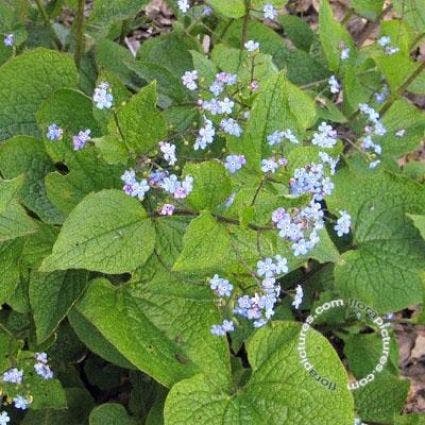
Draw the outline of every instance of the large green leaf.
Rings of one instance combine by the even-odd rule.
[[[68,271],[58,271],[50,273],[40,273],[34,272],[31,276],[29,288],[29,296],[36,328],[37,339],[39,343],[45,341],[56,329],[85,289],[87,281],[87,272],[70,270]]]
[[[336,213],[343,208],[351,214],[353,221],[354,245],[355,249],[349,250],[342,255],[335,269],[336,285],[344,296],[360,300],[382,312],[395,311],[422,300],[422,277],[421,272],[424,268],[425,245],[416,229],[405,215],[406,213],[423,214],[425,209],[425,189],[411,180],[383,172],[379,173],[367,172],[363,174],[345,169],[335,177],[335,192],[328,199],[328,207]]]
[[[347,386],[347,377],[343,367],[335,351],[324,337],[311,329],[307,334],[308,356],[319,374],[336,384],[336,388],[332,390],[323,386],[303,368],[298,357],[297,347],[301,326],[291,322],[276,322],[256,332],[247,344],[248,358],[252,368],[252,375],[243,387],[225,388],[202,374],[180,382],[171,389],[165,405],[165,425],[240,425],[244,424],[257,425],[279,425],[286,423],[293,425],[306,425],[327,424],[353,425],[353,401]]]
[[[0,140],[7,139],[14,135],[23,134],[38,136],[39,134],[36,123],[35,114],[42,101],[50,96],[55,90],[65,87],[74,87],[77,83],[77,73],[71,56],[41,48],[23,53],[5,64],[0,69],[0,95],[2,99],[3,112],[0,118]]]
[[[97,193],[88,195],[71,213],[65,222],[55,244],[51,255],[44,260],[40,269],[42,271],[65,270],[69,268],[79,268],[107,273],[122,273],[132,271],[143,264],[152,253],[155,241],[155,235],[153,226],[144,209],[138,201],[117,190],[105,190]]]
[[[197,373],[202,372],[215,377],[220,383],[227,384],[229,377],[229,361],[227,345],[223,340],[215,338],[209,333],[209,327],[219,321],[219,314],[214,304],[212,292],[206,287],[188,284],[174,278],[167,273],[158,273],[152,281],[135,283],[130,287],[115,287],[105,280],[97,280],[92,282],[83,298],[77,305],[78,312],[91,322],[110,343],[127,359],[141,370],[147,373],[166,386],[170,386],[182,379],[190,377]]]

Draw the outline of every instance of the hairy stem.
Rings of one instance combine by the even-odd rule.
[[[85,48],[83,28],[84,20],[84,16],[85,0],[78,0],[78,6],[76,18],[75,22],[76,28],[76,43],[75,47],[74,60],[76,65],[78,69],[80,69],[81,61],[83,53]]]

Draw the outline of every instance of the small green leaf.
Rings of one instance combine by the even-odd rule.
[[[284,73],[280,72],[269,79],[262,90],[258,95],[254,102],[248,124],[242,139],[234,143],[235,152],[244,154],[247,160],[248,165],[256,169],[260,168],[261,159],[266,157],[271,153],[271,149],[267,142],[267,136],[277,130],[282,131],[290,128],[295,134],[302,134],[306,129],[314,124],[316,113],[314,102],[307,94],[288,81]]]
[[[0,243],[0,268],[2,271],[2,283],[0,287],[0,303],[3,304],[6,300],[12,296],[20,280],[20,275],[21,271],[20,268],[22,252],[24,242],[24,238],[18,238]]]
[[[423,215],[415,215],[407,214],[407,215],[413,222],[415,226],[420,232],[423,239],[425,240],[425,216]]]
[[[313,42],[315,37],[314,33],[308,24],[303,20],[297,16],[288,14],[288,15],[279,16],[279,20],[282,25],[285,32],[297,48],[304,50],[308,52]]]
[[[29,288],[29,296],[35,324],[38,343],[44,342],[56,329],[85,289],[87,282],[87,272],[69,270],[71,271],[58,271],[50,273],[40,273],[34,272],[31,276]]]
[[[65,388],[66,400],[66,408],[58,409],[53,408],[49,409],[37,410],[29,409],[22,421],[22,425],[32,425],[36,424],[51,425],[77,425],[86,424],[90,410],[94,407],[94,402],[89,392],[81,388]]]
[[[59,380],[57,379],[51,379],[47,380],[41,379],[37,374],[31,374],[26,376],[26,380],[25,383],[30,387],[33,398],[31,405],[31,410],[52,409],[61,409],[65,408],[67,404],[65,392]]]
[[[351,4],[356,13],[368,19],[373,21],[377,19],[383,8],[384,0],[352,0]]]
[[[391,156],[391,158],[397,158],[404,154],[413,150],[419,145],[425,133],[425,113],[403,98],[395,101],[383,117],[382,121],[387,131],[386,135],[382,137],[380,143],[383,149],[383,154]],[[403,137],[397,136],[398,131],[403,131]]]
[[[353,54],[354,45],[350,35],[343,25],[336,21],[333,15],[332,9],[328,1],[329,0],[322,0],[319,13],[319,33],[322,46],[330,68],[334,72],[338,71],[341,65],[341,52],[343,48],[350,48],[350,58]]]
[[[70,324],[80,340],[94,353],[109,362],[122,368],[127,369],[134,370],[135,366],[131,363],[97,330],[95,326],[91,323],[74,307],[68,314],[68,320]]]
[[[63,222],[63,216],[49,200],[46,193],[46,188],[44,182],[44,178],[49,172],[54,170],[54,165],[45,151],[43,143],[31,137],[25,136],[17,136],[1,144],[0,149],[0,169],[3,175],[7,178],[13,178],[25,172],[25,181],[21,193],[21,198],[24,205],[33,211],[44,221],[51,224],[58,224]]]
[[[89,425],[137,425],[136,420],[130,417],[127,412],[123,405],[116,403],[107,403],[96,407],[90,414],[89,421]]]
[[[358,414],[364,421],[376,423],[393,423],[394,417],[402,411],[406,401],[410,386],[410,381],[407,379],[402,379],[389,374],[384,375],[380,375],[373,381],[366,386],[360,388],[354,392],[355,403]]]
[[[117,190],[106,190],[93,194],[91,194],[84,198],[71,213],[64,223],[51,255],[44,260],[40,270],[44,272],[79,268],[107,273],[121,273],[133,271],[144,263],[152,253],[155,241],[154,228],[144,209],[138,201]]]
[[[144,63],[156,64],[168,70],[171,74],[176,76],[179,80],[185,71],[193,69],[193,64],[191,50],[200,50],[199,45],[194,38],[183,33],[183,32],[176,31],[156,37],[150,38],[143,42],[138,52],[137,59]]]
[[[0,212],[4,211],[10,204],[10,203],[18,198],[19,194],[24,182],[24,177],[25,176],[21,175],[13,179],[7,180],[0,180]]]
[[[77,90],[73,89],[61,89],[56,91],[40,105],[36,115],[39,128],[44,138],[46,134],[48,126],[53,123],[55,123],[65,130],[65,142],[71,146],[71,136],[82,130],[90,129],[92,138],[99,135],[99,125],[93,115],[93,105],[92,100],[88,96]],[[61,146],[62,142],[57,142],[47,141],[46,146],[52,148],[47,150],[55,152],[58,145]]]
[[[183,249],[173,266],[173,270],[182,272],[203,271],[213,270],[219,268],[221,269],[224,264],[228,263],[231,250],[231,239],[225,228],[208,212],[203,212],[200,216],[192,221],[188,227],[183,240]]]
[[[245,15],[246,12],[244,0],[233,0],[231,3],[227,0],[209,0],[209,4],[219,13],[226,17],[231,18],[239,18]]]
[[[192,191],[188,198],[188,203],[197,210],[208,209],[213,210],[224,202],[231,193],[232,187],[230,178],[227,171],[222,164],[216,161],[209,161],[198,164],[194,164],[188,163],[184,168],[184,174],[192,176],[194,179],[194,186]]]
[[[148,3],[148,0],[115,0],[112,2],[108,0],[96,0],[88,21],[90,31],[98,38],[105,37],[113,25],[113,24],[133,17],[141,10],[144,5]]]
[[[63,149],[61,161],[66,165],[69,171],[66,175],[57,172],[49,173],[45,179],[45,184],[48,198],[66,217],[84,197],[90,193],[105,189],[119,188],[123,185],[119,176],[122,174],[123,168],[122,166],[108,164],[101,158],[99,158],[99,152],[93,147],[89,146],[82,150],[77,152],[72,151],[71,148]]]
[[[0,214],[0,242],[28,235],[37,232],[38,228],[36,222],[28,216],[24,208],[16,202],[13,202],[4,210]]]
[[[130,99],[128,103],[117,111],[117,124],[119,133],[123,139],[129,151],[134,155],[146,154],[154,148],[158,142],[162,140],[167,134],[167,130],[165,121],[162,116],[156,109],[157,96],[156,91],[156,83],[151,83]]]
[[[394,0],[393,3],[395,9],[402,19],[409,23],[413,28],[420,33],[423,33],[425,26],[425,0]]]

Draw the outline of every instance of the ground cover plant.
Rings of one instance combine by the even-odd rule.
[[[425,132],[424,98],[425,94],[425,1],[417,0],[288,1],[284,0],[159,0],[0,0],[0,266],[0,424],[229,425],[282,425],[425,424],[424,404],[408,402],[423,390],[425,349],[415,344],[416,382],[408,378],[402,365],[408,362],[399,334],[407,329],[422,333],[425,265],[425,169],[421,147]],[[157,4],[169,14],[165,30],[150,11]]]

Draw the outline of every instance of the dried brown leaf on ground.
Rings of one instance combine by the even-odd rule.
[[[405,408],[405,413],[420,412],[425,411],[425,326],[415,326],[400,324],[395,326],[395,330],[399,346],[399,361],[402,375],[410,380],[411,385]]]

